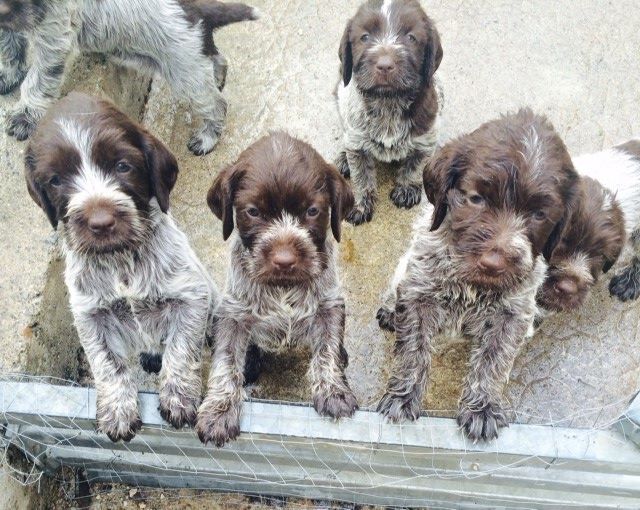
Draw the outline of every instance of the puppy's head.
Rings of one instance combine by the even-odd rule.
[[[356,85],[363,93],[378,96],[415,95],[421,90],[430,86],[432,82],[432,76],[439,67],[443,54],[439,36],[434,24],[425,13],[417,0],[369,0],[359,8],[356,14],[348,23],[342,38],[339,52],[341,63],[342,78],[346,87],[353,77]]]
[[[156,200],[160,209],[165,213],[169,206],[169,194],[175,183],[178,171],[176,160],[163,144],[109,103],[83,94],[73,93],[54,105],[40,123],[27,149],[25,175],[29,192],[34,201],[44,210],[55,229],[60,221],[65,225],[64,233],[71,249],[86,253],[114,251],[136,247],[148,234],[150,212]]]
[[[578,178],[564,144],[546,119],[526,109],[484,124],[476,130],[445,145],[430,162],[424,173],[424,183],[428,198],[435,205],[432,229],[445,228],[454,255],[459,264],[460,275],[468,281],[479,286],[503,290],[511,288],[523,280],[532,270],[536,257],[541,254],[550,261],[576,199],[576,186]]]
[[[43,16],[45,6],[43,0],[0,0],[0,28],[18,31],[22,31],[29,28]]]
[[[249,251],[249,271],[252,278],[261,283],[282,286],[291,286],[309,283],[327,265],[326,242],[329,225],[336,240],[340,240],[341,222],[353,206],[354,200],[351,190],[335,168],[327,163],[310,145],[279,132],[260,139],[243,152],[234,164],[226,168],[218,175],[208,193],[207,200],[209,207],[223,223],[223,236],[226,241],[234,229],[234,218],[242,244]]]
[[[583,177],[580,184],[582,189],[580,200],[550,261],[546,279],[538,295],[538,303],[546,309],[556,311],[570,311],[576,309],[582,305],[589,292],[602,273],[606,273],[617,260],[624,246],[626,238],[623,214],[614,196],[596,181],[587,177]]]

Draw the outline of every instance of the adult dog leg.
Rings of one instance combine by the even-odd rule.
[[[0,58],[2,62],[2,70],[0,70],[0,94],[4,95],[11,92],[22,83],[27,72],[26,55],[28,44],[27,38],[23,34],[7,29],[0,29]]]
[[[58,98],[67,58],[70,52],[72,45],[69,2],[51,2],[45,17],[35,28],[33,39],[33,61],[21,86],[21,98],[14,110],[9,114],[6,131],[10,136],[14,136],[19,140],[25,140],[32,134],[40,120],[52,102]]]
[[[319,414],[337,418],[352,416],[358,406],[354,395],[347,382],[345,371],[348,361],[344,348],[345,310],[344,301],[321,305],[314,322],[312,329],[314,336],[312,343],[313,352],[308,374],[311,381],[314,407]]]

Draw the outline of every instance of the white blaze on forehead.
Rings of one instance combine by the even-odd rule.
[[[119,189],[117,182],[102,171],[91,160],[91,150],[93,143],[93,137],[90,129],[69,120],[65,119],[58,122],[62,134],[68,143],[76,149],[80,157],[81,162],[79,170],[73,181],[74,192],[70,196],[68,207],[68,214],[80,211],[88,201],[100,199],[108,201],[120,207],[135,209],[135,205],[131,197]]]
[[[389,23],[390,20],[390,11],[391,7],[394,2],[394,0],[384,0],[381,9],[382,14],[383,14]]]
[[[524,135],[521,141],[523,148],[521,154],[529,166],[531,170],[532,175],[535,176],[539,173],[542,164],[544,160],[544,147],[536,128],[532,125]]]
[[[398,44],[398,34],[392,23],[391,16],[391,9],[395,0],[384,0],[381,8],[381,12],[386,21],[385,25],[386,25],[383,35],[376,40],[377,44],[373,48],[373,50],[384,48],[393,48],[398,49],[402,48],[402,44]]]
[[[273,222],[262,237],[263,242],[268,242],[275,241],[282,238],[293,237],[305,242],[312,242],[311,238],[307,230],[301,226],[299,220],[288,213],[284,212],[281,217]]]

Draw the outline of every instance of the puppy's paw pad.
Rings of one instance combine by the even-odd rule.
[[[37,126],[39,118],[33,111],[27,108],[23,108],[15,111],[8,116],[6,132],[10,136],[14,136],[17,140],[21,141],[25,140],[31,136],[35,130]]]
[[[381,307],[376,314],[376,318],[378,322],[380,328],[391,332],[395,332],[395,312],[386,308]]]
[[[228,442],[237,438],[240,433],[239,412],[229,411],[225,412],[205,411],[201,410],[198,416],[196,427],[196,431],[200,441],[204,444],[212,443],[217,447],[222,447]]]
[[[187,425],[191,426],[195,425],[197,418],[198,407],[200,403],[200,398],[198,397],[183,395],[174,390],[171,391],[163,390],[160,395],[160,405],[159,410],[162,417],[165,421],[171,424],[174,428],[179,429]]]
[[[215,147],[219,139],[218,135],[211,133],[203,133],[195,133],[190,139],[188,143],[188,148],[194,155],[201,156],[210,153]]]
[[[314,398],[314,408],[318,414],[336,419],[347,417],[351,417],[358,408],[357,400],[350,390],[344,391],[336,391],[326,395],[316,395]]]
[[[609,285],[610,294],[615,297],[624,302],[637,299],[640,295],[640,263],[634,263],[618,275],[612,278]]]
[[[405,421],[414,421],[420,416],[420,402],[414,397],[405,395],[399,396],[386,393],[377,406],[377,411],[393,423],[399,423]]]
[[[467,407],[463,407],[459,412],[457,418],[457,423],[464,431],[467,436],[473,441],[484,440],[486,441],[497,438],[499,429],[503,427],[508,427],[507,419],[501,408],[496,404],[487,403],[481,410],[471,409]]]
[[[158,374],[162,367],[162,354],[146,352],[142,352],[140,355],[140,364],[144,371],[150,374]]]
[[[404,185],[396,185],[390,193],[390,198],[396,207],[409,209],[420,203],[421,199],[422,189],[420,186],[414,185],[402,186]]]

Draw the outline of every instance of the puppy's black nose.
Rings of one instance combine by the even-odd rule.
[[[97,234],[102,234],[111,232],[115,226],[116,222],[115,216],[110,211],[100,208],[91,213],[88,219],[88,225],[91,231]]]
[[[394,70],[395,66],[393,59],[389,55],[384,55],[379,57],[376,63],[376,69],[383,73],[389,73]]]
[[[507,266],[507,262],[504,256],[500,253],[496,251],[491,251],[482,255],[478,262],[478,265],[481,270],[487,274],[490,275],[496,276],[504,272]]]
[[[277,249],[273,254],[271,258],[272,263],[280,270],[287,270],[292,268],[296,264],[297,260],[296,254],[289,248],[283,247]]]
[[[575,295],[578,291],[578,287],[576,283],[573,279],[566,278],[560,280],[556,283],[554,287],[556,291],[561,294],[570,295]]]

